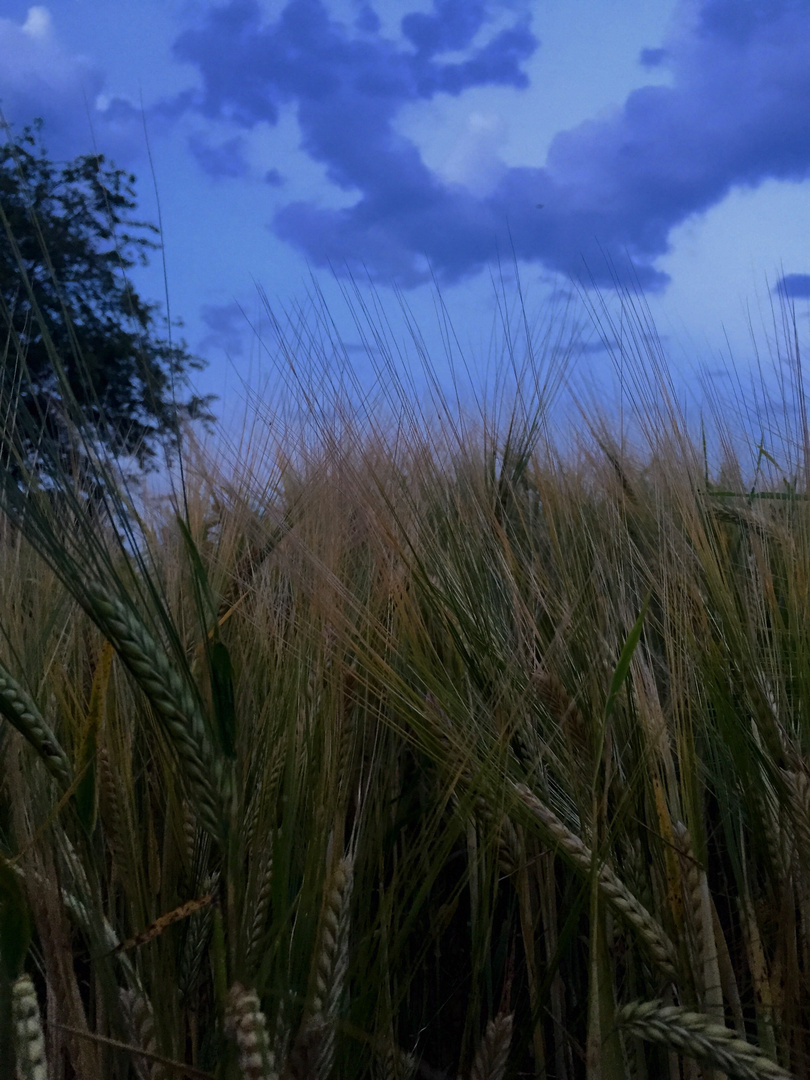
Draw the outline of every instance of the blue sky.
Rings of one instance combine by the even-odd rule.
[[[172,0],[56,0],[39,6],[4,0],[0,22],[0,108],[16,129],[42,115],[46,145],[56,159],[98,150],[137,175],[142,215],[158,217],[143,132],[147,130],[161,204],[172,315],[183,317],[188,345],[210,363],[197,385],[222,396],[221,413],[241,395],[240,379],[253,377],[261,355],[245,316],[261,321],[258,283],[278,312],[303,302],[314,275],[351,347],[361,339],[341,310],[339,283],[350,273],[373,280],[386,307],[396,313],[395,288],[405,297],[441,365],[430,277],[437,281],[471,364],[484,362],[497,309],[491,278],[500,263],[510,289],[514,254],[531,310],[577,295],[570,278],[587,274],[610,300],[614,273],[639,280],[673,364],[714,366],[730,351],[741,368],[752,358],[748,322],[760,327],[778,281],[795,301],[801,331],[806,331],[810,292],[810,0],[376,0],[226,0],[220,4]],[[610,362],[593,340],[578,362],[586,382]],[[137,279],[142,293],[159,300],[164,292],[159,259]]]

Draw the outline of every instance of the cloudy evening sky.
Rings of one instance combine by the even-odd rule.
[[[137,175],[139,206],[146,219],[158,217],[143,130],[147,130],[161,204],[172,315],[183,317],[188,345],[211,362],[199,386],[228,398],[258,353],[244,315],[258,319],[257,283],[280,311],[302,300],[315,277],[333,303],[339,292],[333,275],[369,277],[395,311],[394,285],[408,301],[430,338],[432,274],[471,358],[485,353],[496,309],[491,275],[516,257],[522,284],[535,311],[585,273],[609,296],[615,272],[632,274],[645,290],[661,336],[673,355],[711,366],[731,348],[738,365],[750,359],[747,309],[756,325],[780,280],[806,332],[810,287],[810,0],[321,0],[228,0],[218,3],[171,0],[56,0],[39,6],[4,0],[0,8],[0,109],[16,130],[41,115],[47,149],[58,160],[97,150]],[[137,281],[143,294],[160,300],[163,286],[159,260]],[[594,342],[579,362],[595,366],[610,363]]]

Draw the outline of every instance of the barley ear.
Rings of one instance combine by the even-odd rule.
[[[323,1013],[328,1020],[335,1020],[340,1004],[348,963],[348,944],[349,912],[353,875],[352,859],[342,858],[334,869],[327,883],[316,952],[314,990],[311,1005],[312,1014]]]
[[[138,991],[120,989],[119,996],[130,1038],[134,1046],[153,1056],[157,1056],[158,1048],[152,1004],[145,995]],[[158,1063],[148,1063],[148,1060],[133,1054],[133,1064],[140,1080],[168,1080],[168,1076],[164,1068]]]
[[[696,859],[689,831],[681,821],[673,825],[673,833],[681,865],[688,926],[694,948],[693,965],[696,984],[702,1009],[721,1022],[724,1014],[720,972],[711,909],[711,901],[706,872]]]
[[[470,1080],[503,1080],[505,1072],[511,1044],[514,1014],[510,1012],[501,1012],[488,1025],[475,1057],[470,1073]]]
[[[680,1006],[666,1006],[658,1001],[645,1002],[637,1001],[623,1007],[616,1015],[616,1026],[643,1039],[673,1050],[684,1056],[692,1058],[709,1067],[718,1069],[739,1080],[791,1080],[791,1075],[760,1050],[735,1034],[735,1032],[705,1015],[690,1011]]]
[[[71,784],[73,777],[69,760],[33,700],[5,668],[0,665],[0,711],[6,718],[34,748],[44,763],[63,789],[67,789]]]
[[[165,651],[152,636],[135,612],[110,595],[107,589],[97,581],[87,585],[87,611],[103,630],[165,724],[186,777],[189,788],[196,798],[195,810],[201,823],[217,842],[224,839],[224,778],[212,754],[200,706],[188,682],[172,665]]]
[[[261,1009],[258,995],[255,990],[249,990],[236,981],[228,992],[225,1010],[225,1032],[236,1040],[238,1052],[238,1062],[243,1080],[277,1080],[278,1072],[275,1056],[270,1046],[267,1031],[266,1017]]]
[[[273,853],[272,838],[268,839],[269,847],[261,853],[259,862],[258,883],[253,911],[249,926],[247,953],[247,965],[254,963],[258,957],[266,926],[272,893],[273,873]]]
[[[29,975],[25,974],[15,980],[12,990],[12,1017],[15,1051],[17,1062],[17,1071],[21,1080],[47,1080],[48,1076],[44,1036],[40,1011],[35,988]]]
[[[392,1038],[385,1046],[384,1050],[375,1054],[373,1073],[374,1080],[413,1080],[417,1069],[418,1062],[414,1055],[407,1052],[398,1047]]]
[[[336,865],[327,879],[316,944],[310,1001],[287,1063],[286,1075],[295,1080],[326,1080],[332,1070],[335,1054],[335,1027],[341,1008],[348,965],[348,940],[350,905],[353,877],[353,859],[344,856]]]
[[[788,786],[791,810],[794,824],[795,848],[795,854],[798,859],[799,866],[806,867],[810,861],[810,775],[807,771],[785,770],[785,779]]]
[[[673,944],[661,925],[629,890],[606,862],[598,869],[597,878],[599,888],[613,909],[629,926],[635,930],[661,971],[670,979],[677,979],[677,954]],[[560,848],[575,866],[590,875],[592,864],[592,853],[579,836],[570,831],[552,810],[541,801],[525,784],[515,784],[514,789],[546,833],[547,842]]]

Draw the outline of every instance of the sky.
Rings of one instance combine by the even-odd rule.
[[[751,328],[766,336],[771,303],[779,291],[794,304],[801,333],[807,333],[810,290],[810,0],[336,0],[55,0],[41,5],[4,0],[0,8],[0,110],[16,131],[39,115],[48,152],[58,161],[96,151],[137,176],[139,212],[162,227],[171,316],[182,318],[189,349],[209,361],[196,386],[221,398],[213,411],[229,415],[275,349],[264,303],[278,314],[304,308],[315,290],[322,292],[348,349],[362,368],[365,345],[340,295],[351,281],[368,282],[394,323],[406,303],[440,369],[444,339],[435,306],[438,289],[471,369],[492,364],[491,340],[501,307],[493,281],[514,301],[519,285],[525,306],[542,322],[553,311],[585,312],[590,302],[614,303],[618,286],[641,288],[665,350],[678,371],[700,365],[720,379],[729,356],[739,369],[754,361]],[[580,377],[596,385],[611,363],[609,351],[584,316],[573,333]],[[159,257],[135,279],[143,296],[164,300],[164,265]]]

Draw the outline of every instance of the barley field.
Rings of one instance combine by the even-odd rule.
[[[188,438],[172,495],[137,500],[113,464],[98,455],[92,468],[103,495],[88,503],[79,478],[60,471],[25,488],[7,475],[0,486],[0,1074],[34,1080],[216,1077],[222,1080],[500,1080],[802,1078],[810,1072],[810,457],[798,345],[786,334],[782,413],[764,410],[754,424],[736,429],[724,402],[693,432],[672,395],[660,355],[627,347],[626,421],[582,409],[576,430],[556,428],[550,402],[567,380],[564,337],[514,334],[503,356],[513,387],[473,405],[432,382],[422,398],[383,348],[373,402],[300,330],[281,340],[277,397],[264,400],[242,446],[218,456]],[[624,297],[628,322],[643,330],[644,314]]]

